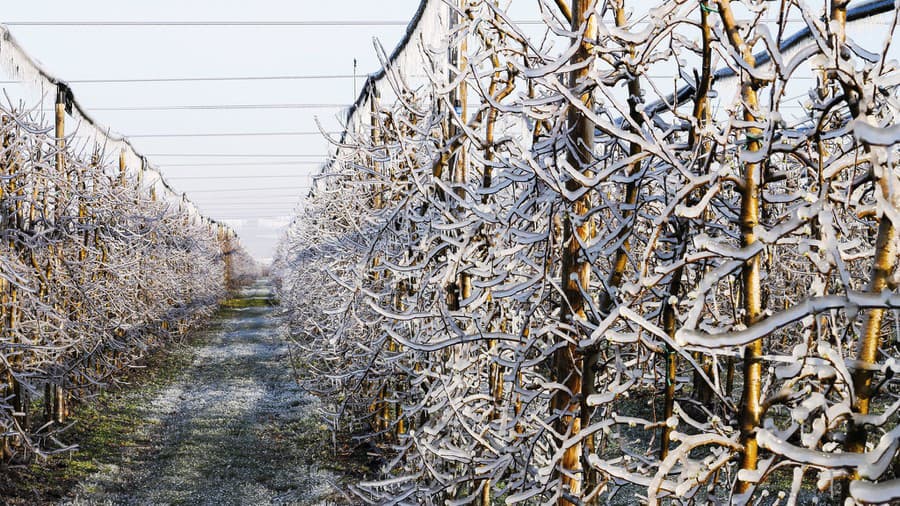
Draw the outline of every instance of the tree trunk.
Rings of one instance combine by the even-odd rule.
[[[743,447],[740,469],[753,470],[757,469],[758,449],[756,433],[761,417],[761,383],[763,340],[759,338],[745,346],[743,364],[744,383],[741,402],[740,425],[740,442]],[[741,246],[747,248],[758,241],[754,229],[759,223],[760,211],[760,163],[744,163],[743,168],[740,218]],[[757,254],[744,263],[741,274],[741,287],[744,324],[748,327],[760,320],[762,313],[762,303],[760,279],[761,263]],[[755,66],[755,59],[750,48],[742,38],[730,6],[730,0],[719,0],[719,13],[730,43],[750,67]],[[745,105],[743,119],[749,123],[757,120],[755,113],[758,106],[757,85],[752,78],[743,75],[741,84],[742,96]],[[746,129],[747,151],[758,151],[761,147],[761,129],[753,126]],[[738,480],[737,493],[745,493],[751,489],[752,483]]]
[[[586,192],[573,203],[564,221],[563,240],[564,248],[561,273],[565,299],[561,315],[564,324],[573,327],[574,335],[570,336],[571,341],[556,351],[554,358],[557,379],[569,391],[555,393],[552,406],[560,415],[557,431],[571,438],[577,437],[581,430],[582,419],[581,412],[583,358],[576,342],[578,338],[577,321],[585,319],[586,301],[582,292],[589,289],[591,267],[580,245],[589,240],[592,223],[587,214],[591,206],[590,192]],[[593,160],[594,124],[575,108],[571,108],[569,119],[571,145],[568,152],[568,161],[574,167],[585,167]],[[565,496],[581,497],[583,474],[582,465],[582,443],[576,443],[568,447],[564,452],[560,466],[561,487],[558,505],[569,506],[573,504]],[[589,59],[588,41],[593,39],[596,32],[596,21],[589,11],[594,2],[587,0],[572,0],[572,30],[577,33],[584,29],[584,33],[577,42],[580,46],[572,59],[575,65],[583,64]],[[589,73],[586,65],[571,72],[570,88],[575,89]],[[585,105],[591,108],[593,101],[589,90],[582,90],[581,99]],[[578,190],[581,184],[572,179],[566,184],[569,190]],[[591,170],[586,168],[581,171],[589,176]]]

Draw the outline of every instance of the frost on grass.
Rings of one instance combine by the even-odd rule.
[[[278,324],[271,307],[263,306],[246,311],[226,311],[193,352],[190,366],[180,374],[175,382],[146,401],[140,437],[152,442],[152,449],[130,464],[118,469],[107,469],[82,485],[76,505],[110,501],[116,504],[167,504],[171,503],[206,504],[300,504],[333,503],[334,485],[340,476],[321,468],[324,437],[309,437],[316,447],[301,447],[294,441],[300,431],[318,431],[317,400],[303,391],[291,376],[283,340],[276,339]]]

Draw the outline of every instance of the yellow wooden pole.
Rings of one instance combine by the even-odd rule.
[[[591,205],[591,192],[585,193],[573,202],[564,221],[562,266],[561,270],[565,301],[561,316],[563,325],[576,326],[576,320],[586,320],[585,309],[587,302],[581,291],[588,290],[591,276],[591,266],[584,254],[581,244],[590,239],[592,220],[586,217]],[[555,352],[554,358],[557,380],[565,385],[567,392],[559,391],[553,397],[553,408],[561,415],[556,429],[570,439],[577,438],[582,428],[581,406],[583,359],[577,345],[571,343],[579,341],[576,335]],[[594,0],[572,0],[572,31],[578,35],[578,49],[571,59],[576,70],[571,71],[569,86],[574,89],[588,76],[589,66],[584,64],[590,58],[588,41],[595,39],[597,22],[590,9]],[[593,158],[594,124],[575,107],[570,107],[569,119],[571,147],[568,152],[568,162],[590,178],[592,171],[587,167]],[[582,443],[578,441],[564,450],[559,469],[561,489],[557,502],[558,506],[575,506],[567,497],[580,498],[582,490],[584,472],[582,468]],[[590,91],[583,91],[580,98],[584,105],[590,108],[594,104]],[[576,179],[570,179],[567,183],[568,190],[574,192],[582,187]]]
[[[66,169],[66,158],[65,120],[66,108],[69,91],[65,85],[59,84],[57,90],[55,109],[55,134],[57,151],[56,156],[56,169],[64,182],[63,184],[67,184],[69,179]],[[51,398],[46,401],[50,403],[50,416],[56,423],[61,424],[65,422],[67,411],[65,400],[65,390],[62,384],[52,384],[51,389]],[[60,206],[65,200],[66,195],[57,187],[57,200],[55,204],[56,215],[60,217],[62,210]],[[54,272],[52,265],[54,255],[50,256],[46,273],[48,283]],[[62,263],[63,247],[55,248],[55,257],[58,262]],[[49,292],[45,294],[50,296]]]
[[[761,385],[763,338],[759,338],[745,347],[743,365],[744,380],[740,419],[740,443],[744,449],[740,464],[741,469],[751,471],[757,469],[758,449],[756,434],[762,416]],[[740,220],[741,246],[747,248],[758,241],[754,228],[760,223],[760,163],[744,163],[743,168]],[[741,275],[741,286],[744,309],[744,323],[748,328],[759,321],[762,315],[761,278],[760,254],[744,262]],[[730,0],[718,0],[719,14],[730,43],[750,67],[755,66],[755,59],[750,48],[743,39],[731,8]],[[752,124],[757,121],[757,84],[753,78],[744,78],[740,84],[744,105],[743,120]],[[747,151],[761,150],[761,128],[750,127],[746,129]],[[753,482],[739,480],[736,489],[738,493],[745,493],[752,488]]]

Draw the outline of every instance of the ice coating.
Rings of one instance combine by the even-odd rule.
[[[900,302],[895,261],[876,266],[898,243],[887,225],[900,222],[897,203],[896,93],[893,2],[852,4],[845,27],[817,5],[733,2],[641,4],[626,0],[624,9],[592,7],[598,28],[570,25],[556,2],[538,1],[532,27],[488,1],[447,2],[443,37],[432,34],[436,52],[418,52],[401,45],[430,79],[416,82],[413,70],[391,62],[391,86],[364,96],[331,165],[285,238],[279,264],[296,347],[322,367],[334,388],[321,394],[335,403],[328,419],[365,428],[370,442],[390,448],[381,476],[355,491],[372,503],[474,503],[503,496],[506,502],[551,504],[661,502],[809,502],[814,485],[845,479],[856,465],[869,483],[885,479],[896,432],[895,351],[891,346]],[[859,338],[868,327],[880,331],[874,361],[861,356]],[[861,452],[845,447],[849,426],[862,428],[868,438]],[[758,391],[741,392],[756,364]],[[324,317],[309,291],[330,302]],[[860,406],[869,391],[876,399],[867,413]],[[705,18],[712,36],[704,43],[700,28]],[[741,459],[758,447],[752,466]],[[843,26],[847,42],[833,44]],[[704,69],[703,44],[711,46]]]

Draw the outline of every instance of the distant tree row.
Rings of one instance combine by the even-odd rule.
[[[67,449],[58,433],[74,404],[116,381],[115,376],[158,345],[171,341],[213,311],[226,290],[226,283],[254,265],[230,230],[200,216],[180,198],[172,202],[157,194],[163,182],[144,180],[142,167],[127,167],[124,151],[117,167],[105,163],[101,145],[80,149],[69,145],[73,136],[63,136],[64,100],[58,100],[56,134],[31,113],[0,107],[0,330],[0,424],[3,462],[21,463],[39,455]]]
[[[648,4],[627,0],[538,0],[535,7],[543,26],[521,23],[490,0],[458,2],[424,1],[404,40],[358,99],[331,160],[282,240],[275,270],[308,383],[334,408],[328,415],[334,429],[361,436],[383,449],[384,464],[375,477],[353,486],[355,493],[373,503],[428,504],[556,503],[562,505],[621,503],[806,503],[818,497],[862,503],[900,502],[900,382],[898,262],[900,214],[900,141],[897,48],[893,46],[898,13],[891,1],[854,4],[839,0],[815,10],[800,2],[676,1]]]

